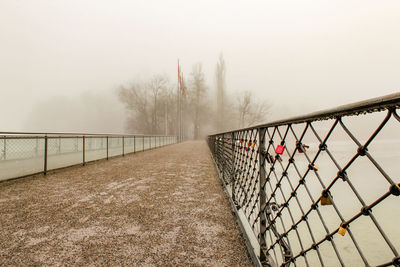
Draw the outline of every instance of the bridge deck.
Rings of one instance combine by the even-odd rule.
[[[205,143],[192,141],[104,161],[90,163],[84,167],[73,167],[53,172],[45,176],[41,175],[0,183],[0,265],[137,265],[141,266],[190,265],[251,266],[244,243],[229,207],[229,203],[219,182]]]

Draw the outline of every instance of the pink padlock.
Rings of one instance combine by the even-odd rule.
[[[281,145],[278,145],[276,148],[275,152],[278,154],[283,154],[285,147]]]

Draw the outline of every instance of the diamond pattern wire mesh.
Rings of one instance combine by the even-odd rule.
[[[347,116],[338,115],[326,117],[318,116],[293,122],[284,122],[209,136],[208,143],[221,178],[235,205],[237,210],[243,212],[255,238],[260,246],[259,259],[264,266],[400,266],[400,233],[397,224],[400,219],[400,168],[398,164],[400,157],[400,119],[398,114],[399,100],[393,105],[355,111],[344,110]]]
[[[44,151],[43,144],[43,138],[37,137],[26,138],[22,138],[6,136],[2,136],[0,139],[0,160],[12,160],[24,158],[30,158],[43,156]]]

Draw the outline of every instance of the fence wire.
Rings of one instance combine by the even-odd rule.
[[[400,119],[399,115],[400,95],[396,94],[382,98],[378,101],[370,100],[343,107],[336,110],[250,128],[208,136],[208,143],[221,178],[238,212],[243,214],[247,225],[252,229],[252,233],[246,235],[248,239],[255,238],[260,248],[256,253],[260,264],[267,266],[400,266],[400,231],[397,224],[400,220],[400,166]]]

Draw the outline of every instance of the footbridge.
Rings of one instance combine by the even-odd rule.
[[[0,266],[48,265],[103,266],[308,266],[400,266],[400,197],[400,92],[319,112],[244,129],[209,135],[206,140],[178,142],[176,136],[156,136],[67,133],[0,133]]]

